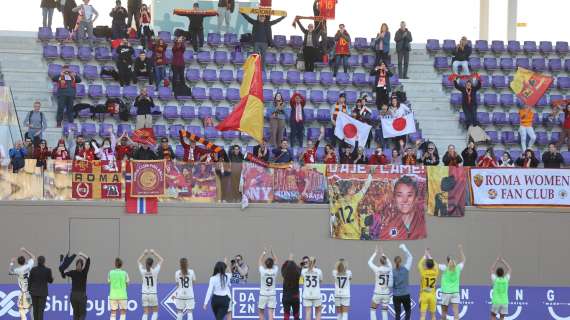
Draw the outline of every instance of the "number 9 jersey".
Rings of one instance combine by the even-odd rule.
[[[303,299],[321,299],[321,295],[320,284],[323,278],[322,271],[316,267],[311,270],[307,269],[303,269],[301,273],[304,280]]]
[[[259,268],[260,276],[260,295],[265,296],[276,296],[276,282],[278,270],[278,266],[274,266],[271,270],[264,267],[260,266]]]
[[[351,282],[352,274],[350,270],[346,270],[346,272],[342,274],[339,274],[337,270],[333,270],[332,273],[333,277],[335,280],[335,298],[341,297],[344,298],[350,298],[350,286]]]

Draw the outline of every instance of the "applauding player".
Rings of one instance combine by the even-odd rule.
[[[323,278],[322,271],[316,267],[316,257],[309,257],[309,263],[308,268],[302,270],[301,275],[304,279],[303,302],[304,307],[305,311],[305,320],[309,320],[312,319],[311,315],[312,307],[315,307],[315,320],[321,320],[321,307],[322,303],[321,298],[321,293],[320,286]]]
[[[271,256],[267,257],[267,250],[264,250],[259,258],[260,286],[260,291],[258,304],[259,314],[259,319],[263,320],[266,306],[268,307],[269,311],[268,319],[273,320],[274,312],[276,305],[276,279],[278,272],[278,263],[277,258],[271,250]]]
[[[182,320],[184,312],[187,312],[187,320],[193,320],[193,311],[195,307],[194,293],[193,288],[193,284],[196,280],[195,274],[193,270],[188,268],[188,262],[187,258],[180,258],[180,268],[175,274],[175,279],[177,286],[175,296],[175,302],[177,310],[177,320]]]
[[[376,320],[376,310],[379,304],[382,308],[382,320],[388,320],[388,305],[390,304],[391,296],[390,287],[391,289],[393,283],[392,274],[392,265],[388,257],[386,256],[381,248],[376,247],[375,251],[370,258],[368,262],[369,267],[371,268],[375,275],[375,286],[371,304],[370,317],[371,320]],[[379,252],[380,254],[380,266],[375,265],[374,260]]]
[[[350,305],[350,285],[352,276],[352,272],[347,269],[347,264],[344,259],[340,258],[338,261],[335,268],[332,273],[334,279],[335,287],[335,296],[334,298],[337,315],[337,320],[348,320],[348,312]]]
[[[448,310],[450,305],[453,310],[455,320],[459,320],[460,287],[461,273],[463,270],[465,263],[465,257],[462,245],[458,245],[460,257],[459,263],[457,263],[453,257],[449,256],[447,258],[447,265],[441,264],[439,266],[440,271],[442,271],[441,286],[442,299],[441,303],[442,315],[442,319],[447,319]]]
[[[494,320],[498,314],[501,320],[503,320],[508,313],[508,309],[509,299],[508,294],[509,284],[511,276],[511,269],[510,265],[506,261],[506,260],[499,256],[491,268],[491,276],[493,284],[492,298],[491,317]],[[506,270],[502,267],[498,267],[499,263],[501,263],[505,266]]]
[[[21,319],[22,320],[26,320],[26,316],[31,306],[31,297],[28,289],[28,285],[29,273],[34,265],[35,256],[31,252],[26,249],[22,247],[20,250],[25,254],[16,258],[12,258],[10,262],[9,274],[17,276],[18,285],[20,289],[20,293],[18,299],[18,307]]]
[[[420,306],[421,320],[425,320],[427,312],[428,310],[431,314],[431,319],[434,320],[436,319],[435,311],[436,313],[436,284],[439,274],[439,270],[436,266],[436,263],[432,257],[429,248],[425,250],[425,254],[420,260],[418,264],[418,268],[420,275],[420,295],[419,300]]]
[[[158,316],[158,303],[157,290],[158,276],[164,259],[157,253],[153,250],[145,249],[138,260],[139,271],[142,277],[142,299],[143,313],[142,320],[148,320],[148,314],[152,311],[151,320],[157,320]],[[153,256],[155,256],[158,260],[155,266]]]

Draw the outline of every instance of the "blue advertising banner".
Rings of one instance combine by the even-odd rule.
[[[510,287],[510,295],[509,316],[504,319],[511,320],[570,320],[570,287]],[[460,319],[488,319],[490,307],[490,286],[465,286],[461,292]],[[257,304],[259,288],[252,285],[232,287],[234,303],[232,307],[233,319],[258,319],[257,312]],[[47,299],[45,314],[45,320],[59,320],[70,319],[73,312],[69,299],[70,286],[65,284],[50,285],[50,294]],[[104,284],[93,284],[88,286],[87,320],[107,319],[109,315],[109,309],[107,297],[108,291],[108,286]],[[364,320],[369,318],[369,307],[373,289],[372,285],[353,285],[351,292],[351,309],[349,315],[350,319]],[[0,319],[5,320],[19,318],[17,303],[19,291],[16,285],[5,285],[0,285]],[[175,288],[173,284],[159,285],[159,319],[175,319],[175,306],[172,299]],[[132,319],[140,319],[142,315],[142,309],[140,301],[140,285],[129,285],[129,297],[127,318]],[[196,285],[194,289],[196,298],[196,307],[193,318],[203,320],[214,319],[210,309],[205,311],[201,308],[208,285]],[[326,285],[322,290],[323,311],[321,319],[336,319],[334,308],[334,288]],[[412,286],[412,319],[419,320],[419,307],[417,303],[417,286]],[[283,308],[279,303],[275,315],[275,319],[283,319]],[[390,320],[394,315],[394,309],[390,306]],[[281,292],[278,288],[277,293],[279,302],[281,297]],[[438,319],[441,311],[438,306]]]

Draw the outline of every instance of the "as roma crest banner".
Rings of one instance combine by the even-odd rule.
[[[450,167],[434,166],[427,167],[428,187],[427,212],[432,215],[443,217],[462,217],[465,215],[466,195],[466,184],[468,172],[468,168],[451,166]]]
[[[330,231],[332,238],[341,239],[364,240],[414,240],[427,238],[425,215],[426,174],[424,166],[394,166],[338,165],[327,165],[327,177],[330,208]]]
[[[165,195],[166,178],[165,177],[165,161],[161,160],[154,161],[154,160],[148,161],[131,161],[131,166],[132,184],[130,197],[159,197]]]
[[[121,166],[114,161],[73,161],[72,166],[72,199],[122,199],[122,183],[123,178],[121,172]]]
[[[319,9],[320,13],[320,16],[324,17],[325,19],[329,19],[334,20],[335,18],[335,14],[336,4],[337,0],[321,0],[320,3]]]

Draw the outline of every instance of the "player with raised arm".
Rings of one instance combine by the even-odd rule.
[[[368,262],[368,265],[375,275],[374,281],[375,285],[371,304],[370,317],[371,320],[376,320],[376,310],[379,304],[383,310],[381,312],[382,316],[382,320],[388,320],[388,305],[390,304],[391,296],[390,288],[393,286],[392,271],[392,265],[388,257],[384,254],[383,249],[376,246],[375,250]],[[377,266],[374,262],[375,258],[380,253],[380,266]]]
[[[125,270],[122,269],[123,263],[121,259],[117,257],[114,262],[115,268],[109,272],[108,277],[108,281],[110,290],[109,295],[109,303],[111,311],[110,318],[111,320],[115,320],[116,318],[117,311],[120,310],[120,320],[125,320],[126,318],[127,304],[128,300],[127,287],[130,281],[128,274]]]
[[[362,188],[358,192],[354,181],[340,181],[345,184],[350,183],[352,184],[346,188],[349,190],[344,191],[342,187],[338,186],[334,186],[338,189],[340,194],[345,194],[344,197],[339,197],[333,201],[331,201],[331,220],[333,235],[339,238],[359,240],[361,237],[361,231],[365,221],[360,216],[358,209],[358,205],[364,197],[372,181],[372,176],[370,173]]]
[[[508,313],[508,309],[509,301],[508,292],[512,269],[505,259],[499,255],[491,268],[491,277],[493,284],[491,315],[491,319],[496,319],[496,316],[499,315],[499,319],[503,320]],[[499,263],[503,264],[506,270],[502,267],[498,267]]]
[[[148,314],[152,311],[151,320],[157,320],[158,316],[158,298],[157,293],[158,275],[164,260],[154,249],[145,249],[138,260],[139,271],[142,277],[142,299],[143,313],[142,320],[148,320]],[[158,260],[155,266],[153,257]]]
[[[182,320],[185,312],[187,312],[187,320],[193,320],[193,311],[195,307],[193,284],[196,280],[196,276],[193,270],[188,268],[188,258],[180,258],[180,269],[175,272],[176,290],[174,299],[177,311],[177,320]]]
[[[411,298],[409,292],[409,272],[410,272],[413,260],[413,256],[407,248],[405,244],[400,244],[400,248],[406,255],[406,262],[402,267],[402,259],[399,255],[394,258],[394,268],[392,269],[393,277],[393,301],[395,316],[395,320],[401,320],[401,309],[403,305],[405,313],[405,320],[410,320],[411,316]]]
[[[441,299],[442,319],[447,319],[448,310],[450,305],[453,310],[454,316],[454,320],[459,320],[460,287],[461,273],[463,270],[466,261],[462,244],[458,245],[459,253],[459,261],[457,262],[453,257],[449,256],[447,258],[447,265],[443,264],[439,264],[439,270],[442,271],[441,286]]]
[[[315,320],[321,320],[321,308],[322,304],[321,295],[321,291],[320,286],[323,279],[323,275],[321,270],[316,267],[316,257],[309,257],[309,263],[308,268],[302,270],[301,275],[304,280],[303,299],[303,303],[305,311],[305,320],[309,320],[312,319],[311,315],[313,306],[315,309]]]
[[[427,247],[423,256],[418,263],[418,270],[420,274],[420,292],[419,296],[420,310],[420,320],[426,320],[427,311],[430,312],[432,320],[436,320],[436,307],[437,303],[436,292],[436,284],[439,273],[439,268],[436,267],[437,264],[431,255],[430,249]]]
[[[24,254],[16,258],[12,258],[10,262],[9,269],[9,275],[13,275],[17,276],[18,285],[20,289],[20,293],[18,299],[18,307],[20,315],[21,320],[26,320],[27,314],[31,307],[31,297],[28,289],[28,285],[29,273],[34,265],[35,256],[29,251],[23,247],[19,250]]]
[[[278,272],[278,260],[271,249],[270,252],[270,256],[267,256],[267,250],[264,249],[258,261],[260,276],[260,291],[258,303],[259,320],[264,320],[265,306],[269,309],[268,320],[274,320],[274,311],[276,307],[276,283]]]
[[[337,261],[335,268],[332,273],[334,279],[335,287],[335,294],[334,298],[337,315],[337,320],[348,320],[348,313],[350,305],[350,287],[352,276],[352,272],[348,269],[346,261],[342,258]]]

